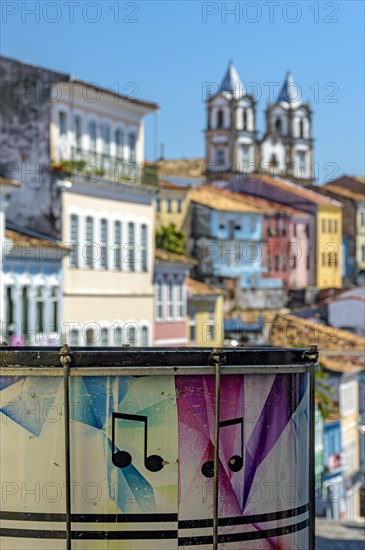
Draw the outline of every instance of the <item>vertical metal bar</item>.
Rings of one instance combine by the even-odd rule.
[[[66,550],[71,550],[71,482],[70,459],[70,426],[69,403],[69,367],[71,360],[69,353],[69,349],[66,344],[61,350],[61,355],[60,360],[64,368],[63,383],[64,381],[64,419],[65,441],[65,482],[66,490],[65,488],[66,522]]]
[[[220,410],[220,364],[219,360],[215,362],[215,418],[214,441],[214,490],[213,513],[213,550],[218,550],[218,527],[219,505],[219,479],[218,475],[219,469],[219,432]]]
[[[315,550],[315,372],[316,364],[312,363],[310,371],[310,386],[309,423],[309,550]]]

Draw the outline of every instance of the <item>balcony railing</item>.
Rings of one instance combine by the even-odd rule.
[[[72,151],[71,158],[54,164],[54,168],[64,175],[79,174],[83,176],[85,180],[93,181],[104,180],[119,183],[129,183],[145,185],[158,185],[158,170],[156,165],[152,164],[142,164],[132,160],[127,161],[121,158],[111,156],[107,154],[98,153],[94,151],[86,151],[73,146]]]

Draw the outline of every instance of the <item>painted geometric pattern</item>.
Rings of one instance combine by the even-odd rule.
[[[213,513],[213,474],[215,403],[215,381],[213,376],[85,376],[70,378],[71,476],[74,484],[93,484],[101,490],[98,499],[77,493],[72,504],[73,513],[112,514],[135,514],[178,513],[179,521],[199,519],[211,521]],[[291,509],[304,509],[308,501],[307,450],[309,429],[308,414],[308,374],[294,373],[273,375],[230,375],[221,377],[219,474],[219,518],[236,518]],[[55,377],[2,377],[0,381],[0,411],[27,434],[20,446],[24,451],[44,435],[49,446],[52,436],[52,426],[45,411],[62,407],[62,379]],[[221,543],[222,550],[280,548],[284,550],[305,547],[304,530],[290,535],[266,537],[251,542]],[[246,521],[220,528],[220,534],[237,534],[291,525],[305,518],[301,514],[278,521],[262,522]],[[208,529],[192,530],[190,534],[211,532],[211,524]],[[118,467],[112,462],[120,457],[125,461]],[[64,442],[53,441],[59,452]],[[157,470],[150,466],[151,459],[158,462]],[[179,528],[179,544],[184,532]],[[130,548],[121,543],[114,548]],[[212,547],[199,543],[202,548]]]

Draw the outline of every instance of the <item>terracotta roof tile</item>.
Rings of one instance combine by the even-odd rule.
[[[0,178],[0,186],[8,186],[17,187],[21,187],[22,184],[19,181],[7,178],[1,177]]]
[[[5,229],[5,238],[12,241],[16,245],[22,247],[38,247],[55,248],[60,250],[69,251],[70,249],[69,247],[57,241],[48,240],[47,238],[43,238],[35,237],[10,229]]]
[[[349,189],[338,186],[334,184],[329,183],[324,185],[323,188],[324,191],[328,191],[339,196],[340,197],[347,198],[360,202],[365,201],[365,194],[363,194],[353,191]]]
[[[181,191],[188,191],[189,188],[190,190],[190,186],[184,186],[176,184],[166,181],[161,180],[159,183],[159,187],[169,189],[173,189]]]
[[[215,210],[224,211],[255,213],[265,214],[265,210],[263,206],[258,204],[250,197],[247,201],[238,193],[220,189],[211,185],[204,185],[200,187],[192,189],[189,194],[190,200],[197,203],[208,207]]]
[[[205,160],[202,158],[191,158],[189,159],[180,159],[162,160],[158,162],[161,176],[165,175],[187,178],[193,178],[202,179],[203,175],[205,171]]]
[[[188,286],[189,294],[195,296],[204,296],[225,295],[226,293],[224,290],[219,288],[210,286],[200,281],[198,281],[189,277],[188,280]]]
[[[170,262],[179,263],[183,263],[189,265],[195,265],[198,263],[195,259],[182,255],[177,254],[158,248],[155,251],[155,259],[158,261]]]
[[[317,204],[326,205],[331,205],[341,207],[341,203],[335,200],[320,194],[320,193],[304,187],[298,184],[284,180],[278,177],[273,177],[269,175],[263,174],[259,175],[254,175],[250,176],[249,175],[250,179],[255,179],[291,193],[298,196],[306,199]]]

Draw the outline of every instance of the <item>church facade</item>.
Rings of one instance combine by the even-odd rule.
[[[207,98],[207,123],[205,132],[206,150],[206,177],[208,181],[232,179],[232,175],[246,173],[265,173],[274,176],[280,176],[305,185],[313,182],[313,142],[311,129],[312,112],[309,104],[301,101],[300,92],[290,73],[287,74],[275,102],[269,105],[266,110],[266,127],[263,136],[259,137],[256,125],[256,102],[253,96],[247,93],[234,66],[231,61],[218,91]]]

